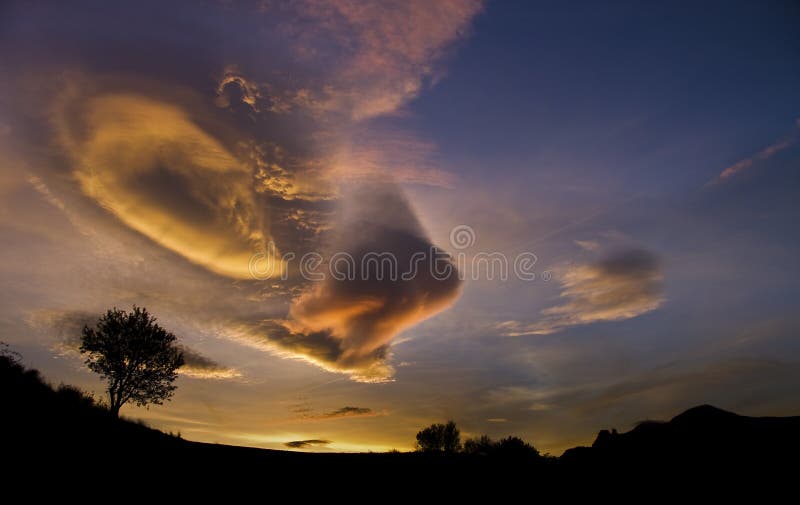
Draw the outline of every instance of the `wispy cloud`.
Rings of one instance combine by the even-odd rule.
[[[508,321],[498,325],[504,334],[510,336],[551,334],[572,326],[604,321],[613,321],[629,319],[656,309],[664,302],[661,290],[662,275],[659,260],[652,254],[642,249],[630,249],[615,254],[601,261],[591,264],[567,266],[561,274],[562,291],[560,295],[566,302],[543,310],[541,320],[531,323]]]
[[[575,244],[586,251],[595,252],[600,250],[601,246],[599,242],[595,240],[574,240]]]
[[[319,439],[310,439],[308,440],[302,440],[286,442],[284,445],[289,448],[297,449],[301,449],[308,448],[314,446],[323,446],[328,445],[333,442],[329,440]]]
[[[297,408],[292,410],[304,420],[327,420],[347,418],[354,418],[375,417],[387,414],[382,411],[374,411],[372,408],[352,406],[347,406],[327,412],[319,413],[314,413],[310,408],[306,407]]]
[[[776,141],[750,157],[742,159],[723,169],[719,175],[710,181],[707,185],[714,185],[722,183],[739,174],[756,166],[761,162],[769,159],[778,153],[791,147],[798,141],[798,129],[800,129],[800,117],[796,121],[796,127],[794,132],[790,135]]]
[[[63,356],[81,359],[80,351],[82,330],[86,326],[92,326],[97,323],[99,315],[83,311],[62,311],[41,309],[29,314],[28,323],[33,327],[45,333],[52,335],[54,342],[53,346],[54,350]],[[179,374],[196,379],[232,379],[241,377],[243,373],[232,367],[227,367],[204,355],[186,344],[177,344],[184,356],[185,364],[178,370]]]
[[[435,2],[420,0],[400,0],[384,2],[305,0],[294,5],[301,20],[310,22],[300,32],[295,25],[283,25],[283,32],[294,41],[295,57],[315,65],[334,57],[338,63],[329,75],[327,84],[313,103],[317,109],[342,111],[359,120],[396,112],[401,107],[419,94],[426,79],[436,79],[441,73],[439,63],[449,47],[465,35],[473,18],[482,9],[482,0],[442,0]]]
[[[752,387],[762,388],[764,383],[798,383],[798,376],[796,363],[745,358],[727,358],[715,362],[687,365],[674,363],[658,368],[620,377],[604,382],[538,389],[521,386],[502,387],[489,392],[486,401],[494,407],[516,405],[527,410],[569,412],[578,416],[591,416],[610,408],[633,404],[637,405],[660,406],[671,416],[675,414],[677,409],[710,401],[721,402],[742,384],[748,384]]]
[[[242,373],[238,370],[234,368],[225,366],[211,359],[195,350],[184,345],[179,345],[183,354],[185,363],[179,370],[180,374],[193,378],[200,379],[230,379],[242,377]]]
[[[371,126],[364,128],[356,128],[346,143],[335,141],[330,156],[330,163],[332,170],[340,180],[353,181],[379,179],[389,179],[399,183],[417,184],[447,188],[453,187],[457,178],[453,173],[441,169],[434,161],[437,147],[432,143],[402,130],[382,129]]]

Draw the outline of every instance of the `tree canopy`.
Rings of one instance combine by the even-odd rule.
[[[109,410],[117,417],[121,407],[128,402],[141,406],[152,404],[161,404],[172,396],[176,387],[173,383],[177,377],[177,369],[184,364],[183,354],[176,345],[176,336],[156,323],[156,318],[150,315],[146,309],[134,306],[131,312],[114,308],[100,318],[95,328],[83,327],[81,353],[86,354],[86,365],[108,383]]]
[[[461,447],[460,438],[460,432],[453,421],[449,421],[445,424],[434,424],[424,429],[417,433],[416,438],[418,447],[421,451],[430,452],[454,453],[459,451]]]

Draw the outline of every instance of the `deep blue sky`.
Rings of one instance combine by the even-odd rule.
[[[612,2],[561,3],[499,2],[488,4],[485,14],[476,19],[472,34],[447,69],[447,79],[415,101],[412,108],[420,113],[414,124],[434,138],[447,158],[479,170],[507,173],[529,172],[531,159],[555,152],[578,159],[582,169],[592,173],[591,164],[630,178],[647,190],[679,184],[681,189],[716,175],[716,168],[744,157],[791,129],[800,107],[800,71],[794,63],[800,56],[800,37],[797,32],[798,6],[790,2],[763,4],[752,2],[689,2],[677,7],[672,3]],[[636,165],[648,162],[646,173]]]

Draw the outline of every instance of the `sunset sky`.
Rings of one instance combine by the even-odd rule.
[[[463,0],[106,2],[10,2],[0,6],[0,337],[53,383],[71,383],[103,395],[103,385],[82,363],[78,350],[81,329],[112,307],[144,306],[178,337],[186,357],[173,401],[147,409],[125,406],[121,413],[192,440],[285,449],[336,451],[411,449],[418,428],[452,418],[465,436],[514,434],[553,454],[591,441],[600,428],[628,429],[644,419],[665,419],[702,402],[747,415],[800,415],[800,205],[800,9],[796,2],[531,2]],[[446,276],[422,267],[411,279],[338,279],[326,272],[338,252],[360,262],[371,253],[390,253],[403,266],[432,253],[450,253]],[[325,279],[310,278],[300,258],[318,256]],[[478,258],[506,258],[508,275],[494,274]]]

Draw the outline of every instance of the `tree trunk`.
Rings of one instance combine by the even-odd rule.
[[[119,411],[121,407],[121,405],[111,405],[109,409],[113,416],[117,418],[119,417]]]

